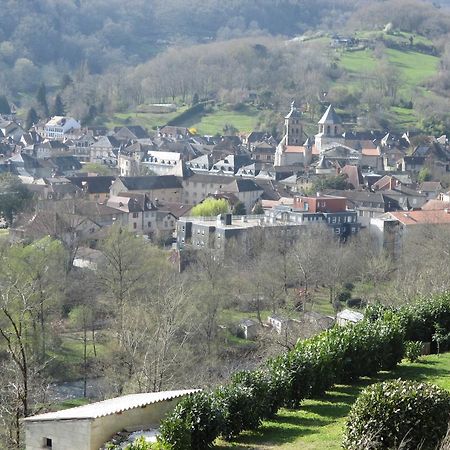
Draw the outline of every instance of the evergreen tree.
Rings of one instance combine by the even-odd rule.
[[[260,201],[258,201],[255,205],[252,211],[253,214],[258,215],[264,214],[264,210]]]
[[[62,90],[66,88],[68,86],[72,84],[73,82],[72,78],[67,74],[65,74],[62,79],[61,82],[61,88]]]
[[[25,126],[26,130],[29,130],[32,126],[38,122],[39,118],[35,109],[34,108],[30,108],[27,114],[27,116]]]
[[[65,114],[64,105],[62,101],[61,96],[58,94],[55,99],[54,105],[53,108],[53,115],[56,116],[64,116]]]
[[[47,100],[46,88],[45,83],[42,83],[39,88],[37,92],[36,99],[39,106],[42,110],[43,115],[46,117],[50,116],[49,115],[49,110]]]
[[[235,215],[246,215],[246,208],[244,203],[240,201],[235,204],[235,205],[232,212],[234,216]]]
[[[1,95],[0,98],[0,114],[11,114],[11,110],[7,99],[5,95]]]

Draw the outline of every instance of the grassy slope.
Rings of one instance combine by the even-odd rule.
[[[240,449],[268,449],[291,450],[295,449],[310,450],[336,450],[340,449],[345,419],[353,403],[363,388],[371,383],[384,380],[397,378],[418,380],[434,383],[450,391],[450,352],[439,357],[435,355],[425,357],[421,363],[404,363],[391,373],[384,372],[375,378],[365,379],[351,386],[337,386],[322,398],[318,400],[308,400],[303,403],[300,410],[290,410],[282,409],[275,420],[264,422],[260,430],[250,433],[245,433],[237,441],[230,443],[219,442],[216,448],[225,449],[231,448]]]
[[[155,129],[156,127],[165,125],[170,120],[185,110],[188,106],[182,106],[177,109],[177,111],[168,113],[159,113],[161,114],[146,112],[134,112],[116,113],[105,125],[110,128],[113,128],[117,126],[132,125],[140,125],[149,130]]]
[[[428,93],[423,85],[426,80],[436,74],[439,58],[410,50],[406,48],[402,50],[391,49],[387,48],[384,53],[388,59],[398,70],[400,78],[400,85],[398,96],[406,101],[413,99],[418,91],[428,96]],[[226,124],[232,125],[241,132],[249,132],[257,127],[259,111],[250,105],[244,111],[228,111],[221,105],[217,105],[210,113],[196,115],[181,125],[196,128],[199,134],[213,135],[217,133],[221,134]],[[337,84],[357,92],[364,90],[368,74],[376,69],[379,63],[372,50],[338,51],[338,65],[347,72],[342,79],[338,80]],[[159,114],[144,112],[133,112],[117,113],[106,125],[110,127],[132,124],[138,124],[150,130],[163,125],[187,108],[185,105],[173,113]],[[391,109],[393,121],[401,128],[411,125],[415,125],[417,118],[413,110],[395,107]],[[410,36],[408,33],[398,33],[396,36],[384,35],[384,38],[400,43],[407,42]],[[380,32],[360,32],[357,37],[364,38],[370,38],[384,33]],[[414,36],[414,42],[431,45],[430,41],[420,36]],[[319,38],[324,39],[328,42],[329,38]],[[311,41],[317,42],[318,38]]]
[[[252,107],[248,107],[242,111],[228,111],[218,108],[214,109],[212,113],[196,117],[184,126],[191,126],[197,129],[198,133],[205,135],[213,135],[217,133],[223,133],[223,129],[226,124],[231,125],[238,129],[241,132],[250,132],[257,126],[258,110]]]
[[[414,98],[417,92],[427,95],[429,94],[423,86],[425,81],[435,75],[438,67],[439,58],[407,49],[399,50],[387,48],[385,54],[391,64],[398,70],[400,77],[399,97],[407,101]],[[364,89],[366,81],[365,79],[369,73],[377,68],[378,62],[372,50],[361,50],[357,51],[345,51],[340,54],[338,63],[347,73],[346,81],[339,81],[338,84],[345,86],[351,90],[358,91]],[[417,118],[413,110],[396,107],[391,109],[393,119],[399,127],[416,124]],[[396,36],[388,36],[389,39],[399,42],[406,42],[410,35],[406,33],[400,33]],[[414,36],[415,43],[432,44],[427,39],[419,36]],[[360,33],[358,37],[372,37],[373,33]]]

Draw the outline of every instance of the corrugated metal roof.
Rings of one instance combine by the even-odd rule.
[[[23,421],[31,422],[36,421],[73,420],[94,419],[110,415],[160,402],[177,398],[200,391],[200,389],[186,390],[166,391],[151,393],[147,393],[133,394],[115,398],[65,410],[37,415],[23,419]]]

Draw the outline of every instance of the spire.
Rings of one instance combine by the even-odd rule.
[[[319,120],[318,124],[333,124],[331,125],[337,124],[341,124],[342,122],[340,118],[335,111],[333,106],[330,104],[326,111],[323,115],[321,119]]]
[[[286,119],[294,117],[296,118],[300,118],[301,117],[301,113],[298,109],[295,104],[295,100],[294,99],[291,103],[291,107],[290,111],[287,116],[285,116]]]

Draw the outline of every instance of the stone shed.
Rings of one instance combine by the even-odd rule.
[[[199,390],[179,390],[153,393],[144,393],[128,395],[61,411],[42,414],[23,419],[26,441],[26,450],[97,450],[116,433],[122,430],[132,431],[151,428],[159,428],[160,420],[185,396],[196,392]]]

